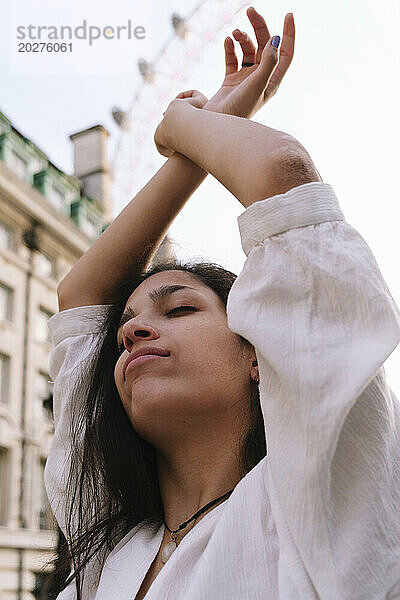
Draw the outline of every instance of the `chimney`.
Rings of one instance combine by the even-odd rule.
[[[97,125],[70,135],[70,138],[74,146],[74,175],[80,179],[83,183],[83,193],[84,195],[98,199],[103,206],[104,210],[104,219],[108,224],[112,221],[111,175],[108,158],[107,149],[107,139],[109,135],[108,131],[101,125]]]

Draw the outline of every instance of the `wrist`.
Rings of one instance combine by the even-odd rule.
[[[175,140],[179,140],[179,136],[174,135],[177,124],[179,124],[180,115],[176,115],[177,109],[179,113],[181,113],[179,105],[181,101],[173,100],[168,106],[166,111],[163,114],[163,118],[157,127],[154,136],[154,140],[158,151],[162,155],[168,158],[172,156],[177,149],[175,146]]]
[[[203,110],[214,111],[212,112],[217,112],[216,109],[215,104],[213,107],[213,103],[210,101],[209,101],[203,106]]]
[[[175,169],[180,172],[179,173],[180,180],[183,175],[187,176],[194,186],[195,185],[199,184],[208,176],[208,172],[188,158],[182,154],[178,152],[174,152],[172,156],[168,158],[167,162]]]
[[[221,111],[221,103],[219,98],[218,97],[218,91],[213,97],[209,99],[203,107],[203,110],[207,110],[207,111],[223,113],[226,112],[222,109]]]
[[[163,143],[172,150],[179,152],[179,142],[186,129],[185,123],[187,111],[195,110],[189,103],[182,100],[177,99],[171,102],[164,116],[163,125],[164,125],[162,135]]]

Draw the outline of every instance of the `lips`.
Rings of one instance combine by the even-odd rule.
[[[142,348],[137,350],[129,355],[125,362],[123,369],[124,380],[125,378],[126,370],[130,362],[141,356],[152,355],[162,356],[165,357],[170,355],[170,352],[161,348],[153,347]]]

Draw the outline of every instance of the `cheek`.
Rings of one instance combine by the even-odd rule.
[[[125,358],[123,353],[116,363],[114,370],[114,379],[119,396],[122,404],[129,418],[129,412],[131,400],[127,394],[127,391],[124,387],[123,370],[124,362]]]
[[[118,360],[115,365],[114,372],[114,380],[118,390],[120,394],[121,394],[123,382],[123,366],[124,364],[123,353],[120,358]]]
[[[213,373],[217,376],[225,377],[232,372],[236,373],[241,359],[240,347],[236,335],[228,329],[224,324],[216,323],[214,328],[210,328],[208,322],[205,327],[197,331],[195,336],[191,334],[190,350],[187,354],[187,359],[190,364],[194,362],[201,378],[205,373]]]

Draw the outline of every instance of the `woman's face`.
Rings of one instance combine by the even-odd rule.
[[[254,350],[241,346],[238,336],[228,328],[226,310],[222,301],[210,288],[187,273],[177,270],[161,272],[151,276],[136,288],[126,303],[124,313],[130,308],[136,316],[128,316],[118,331],[117,343],[123,346],[122,353],[115,366],[114,375],[116,385],[125,410],[136,430],[140,435],[155,445],[175,436],[182,436],[182,431],[189,435],[213,426],[217,419],[231,419],[240,416],[248,403],[251,365],[255,357]],[[124,377],[123,369],[125,362],[133,351],[154,347],[168,351],[170,356],[153,358],[144,362],[132,362]],[[153,297],[157,290],[167,290],[170,285],[173,292]],[[180,308],[184,306],[194,307],[186,309]]]

